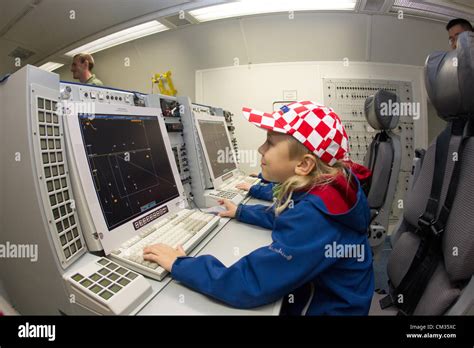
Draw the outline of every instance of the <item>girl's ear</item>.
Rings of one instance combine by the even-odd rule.
[[[309,154],[305,154],[300,162],[296,165],[295,169],[295,173],[296,175],[305,176],[309,175],[312,172],[316,165],[316,160],[314,156]]]

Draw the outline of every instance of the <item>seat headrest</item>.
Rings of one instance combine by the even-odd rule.
[[[462,117],[472,117],[474,113],[474,100],[473,96],[474,86],[474,32],[465,31],[458,36],[457,47],[455,50],[448,52],[435,52],[429,55],[425,63],[425,84],[429,99],[442,119],[447,120]]]
[[[384,89],[379,89],[374,95],[370,96],[366,99],[364,107],[365,115],[367,121],[371,127],[377,130],[389,130],[394,128],[397,126],[399,119],[399,114],[391,112],[393,106],[398,103],[398,99],[397,95]]]

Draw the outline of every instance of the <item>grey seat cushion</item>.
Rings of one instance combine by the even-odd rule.
[[[393,151],[391,143],[387,142],[381,142],[378,147],[377,156],[372,176],[371,188],[368,197],[368,201],[370,208],[377,209],[383,206],[388,188],[393,159]]]
[[[393,286],[397,287],[401,282],[404,276],[407,272],[415,255],[418,248],[420,242],[420,238],[415,234],[411,232],[406,232],[401,234],[395,245],[394,245],[388,261],[387,270],[389,278]]]
[[[446,228],[446,232],[443,241],[443,252],[445,260],[445,266],[451,281],[460,281],[470,278],[474,273],[474,139],[470,138],[464,149],[458,187]]]
[[[418,219],[420,215],[424,213],[428,199],[430,195],[432,178],[433,178],[436,147],[435,141],[427,149],[419,175],[411,191],[408,191],[404,203],[404,217],[409,224],[415,227],[418,226]],[[443,181],[445,183],[449,183],[454,164],[454,161],[447,161],[445,175]],[[448,153],[452,154],[456,149],[461,139],[459,136],[451,138],[451,141]],[[442,203],[446,196],[448,185],[444,184],[440,198]]]
[[[474,185],[472,181],[474,170],[474,139],[469,139],[465,146],[462,158],[459,184],[442,241],[443,258],[430,281],[414,313],[422,315],[436,315],[443,314],[459,296],[460,290],[456,284],[470,278],[474,273],[474,202]],[[398,286],[409,268],[418,247],[420,240],[415,233],[418,217],[424,212],[431,188],[432,177],[434,171],[435,143],[428,148],[425,156],[423,166],[411,192],[406,196],[404,217],[407,232],[401,233],[394,246],[388,262],[388,275],[393,285]],[[453,167],[455,162],[448,159],[441,196],[442,203],[446,196]],[[449,153],[454,154],[461,137],[456,137],[451,140]]]
[[[456,284],[450,281],[442,260],[441,260],[425,290],[413,314],[416,315],[442,315],[454,302],[459,296],[461,291]],[[396,287],[400,284],[404,276],[408,270],[418,248],[421,239],[415,234],[411,232],[406,232],[401,234],[390,256],[388,266],[388,274],[392,284]]]
[[[413,314],[416,315],[442,315],[454,302],[459,296],[461,292],[454,284],[450,282],[442,260],[438,265],[438,266],[425,290]]]
[[[443,251],[446,269],[452,282],[470,278],[474,273],[474,184],[472,180],[474,171],[474,139],[469,139],[465,146],[462,161],[458,187],[446,228],[443,238]],[[427,150],[421,171],[412,191],[408,193],[405,202],[404,217],[414,230],[417,225],[418,217],[424,212],[430,192],[434,168],[435,144],[432,144]],[[444,181],[440,202],[444,202],[448,188],[448,184],[454,165],[454,161],[448,161]],[[449,153],[454,154],[461,137],[454,137],[451,143]]]

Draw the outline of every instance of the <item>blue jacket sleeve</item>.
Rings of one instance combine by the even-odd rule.
[[[239,204],[237,208],[236,214],[235,218],[240,221],[250,224],[256,225],[264,228],[271,229],[273,228],[274,220],[275,219],[273,207],[258,204],[256,205],[249,205]]]
[[[273,201],[273,189],[272,191],[274,184],[272,183],[268,183],[270,184],[256,184],[251,186],[249,191],[249,195],[255,198],[264,200],[269,201]]]
[[[302,209],[289,209],[281,214],[276,220],[272,235],[273,244],[258,249],[241,259],[231,266],[227,267],[214,257],[209,255],[205,255],[197,257],[179,257],[172,266],[172,277],[189,287],[238,308],[250,308],[270,303],[275,301],[311,280],[317,275],[325,271],[335,262],[335,258],[325,257],[325,246],[339,239],[337,230],[314,208],[309,211],[301,207]]]

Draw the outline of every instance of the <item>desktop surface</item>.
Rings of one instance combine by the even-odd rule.
[[[157,288],[159,293],[136,314],[141,315],[278,315],[281,307],[281,300],[271,304],[251,309],[241,309],[235,308],[188,288],[174,280],[169,281],[164,287],[162,283],[148,278],[155,292]],[[239,222],[233,219],[221,219],[220,225],[203,242],[203,246],[190,253],[191,256],[196,256],[209,254],[214,256],[227,266],[231,265],[241,258],[256,249],[271,243],[271,230]],[[263,204],[267,205],[270,203],[251,198],[246,204]]]

